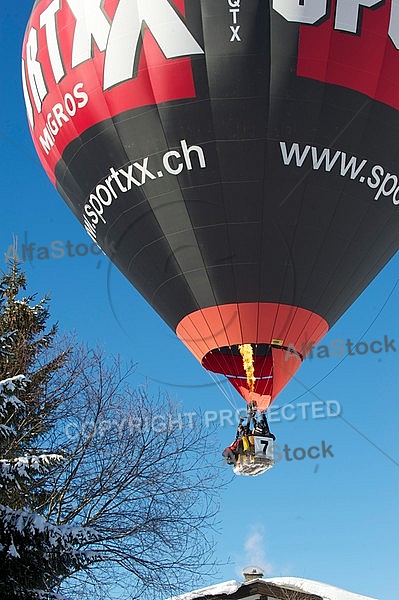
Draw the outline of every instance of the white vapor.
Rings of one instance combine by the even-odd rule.
[[[266,556],[265,541],[264,530],[260,527],[252,527],[252,528],[244,543],[245,557],[246,564],[242,566],[244,567],[252,565],[262,568],[264,576],[273,574],[274,568]]]

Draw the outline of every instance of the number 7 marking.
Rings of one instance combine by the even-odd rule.
[[[268,440],[263,439],[259,441],[261,442],[260,443],[264,446],[263,449],[263,454],[266,454],[267,449],[269,442]]]

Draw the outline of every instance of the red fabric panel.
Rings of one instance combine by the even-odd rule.
[[[399,53],[388,35],[391,6],[391,0],[373,10],[364,8],[362,12],[361,27],[358,34],[334,30],[335,7],[336,1],[332,0],[329,19],[317,26],[302,25],[300,29],[297,75],[341,86],[358,91],[374,99],[399,109],[399,79],[397,75],[399,68]]]

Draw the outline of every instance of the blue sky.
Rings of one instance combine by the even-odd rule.
[[[227,563],[208,583],[241,577],[240,570],[251,562],[263,565],[268,576],[290,575],[315,579],[383,600],[397,598],[397,568],[399,556],[399,531],[397,511],[399,463],[398,438],[399,416],[399,319],[397,309],[399,298],[399,259],[397,255],[385,268],[322,342],[328,346],[335,339],[370,342],[377,340],[394,340],[389,351],[344,357],[314,358],[303,365],[296,377],[276,401],[275,405],[293,404],[296,408],[286,409],[287,420],[276,410],[271,424],[281,446],[287,444],[291,448],[331,445],[332,457],[288,461],[282,459],[271,472],[258,478],[235,478],[221,499],[221,531],[217,538],[216,559]],[[52,316],[67,331],[73,330],[90,344],[100,343],[110,352],[138,362],[136,384],[148,383],[152,391],[167,390],[182,406],[183,412],[228,410],[245,406],[242,400],[227,384],[220,389],[133,288],[111,265],[104,255],[75,256],[79,243],[89,248],[91,241],[50,183],[35,154],[26,119],[20,80],[20,55],[23,34],[33,2],[22,0],[2,8],[0,19],[1,64],[0,69],[0,162],[2,206],[0,226],[0,261],[4,267],[4,257],[16,234],[20,243],[33,242],[39,247],[49,248],[53,241],[70,242],[70,256],[39,260],[36,251],[32,260],[25,263],[31,291],[51,295]],[[231,440],[235,428],[224,423],[218,430],[221,451]],[[339,403],[341,416],[321,418],[327,400]],[[312,401],[317,418],[312,419]],[[85,253],[85,247],[80,246],[78,252]]]

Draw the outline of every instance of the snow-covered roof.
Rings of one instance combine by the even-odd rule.
[[[354,593],[323,583],[311,580],[294,577],[276,577],[266,579],[264,578],[247,582],[239,582],[232,580],[217,584],[167,599],[168,600],[194,600],[206,596],[215,596],[223,594],[232,594],[237,591],[240,587],[251,584],[255,581],[269,583],[290,589],[320,596],[324,600],[377,600],[377,599]]]
[[[264,581],[283,587],[291,589],[321,596],[325,600],[378,600],[376,599],[355,593],[324,583],[307,579],[292,577],[276,577],[274,578],[264,579]]]
[[[204,588],[198,589],[188,593],[170,598],[166,600],[193,600],[202,596],[212,596],[223,594],[231,594],[237,591],[242,584],[234,580],[229,581],[217,584]]]

